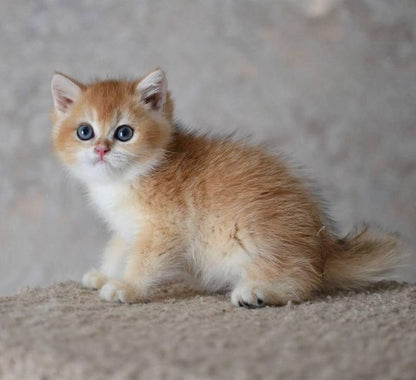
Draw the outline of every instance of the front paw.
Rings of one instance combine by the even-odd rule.
[[[131,304],[134,303],[144,302],[144,298],[139,295],[132,287],[124,283],[117,281],[107,281],[101,289],[99,295],[100,299],[104,301],[113,302],[118,302]]]
[[[94,289],[101,289],[103,285],[107,282],[107,278],[103,274],[98,271],[94,269],[92,269],[83,276],[82,281],[82,285],[87,288]]]

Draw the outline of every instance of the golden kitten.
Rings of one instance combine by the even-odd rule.
[[[57,72],[52,79],[52,90],[55,107],[53,111],[53,141],[57,154],[70,171],[87,186],[91,199],[113,234],[105,252],[100,269],[88,272],[83,278],[83,286],[100,290],[99,295],[102,300],[132,303],[145,301],[154,287],[166,280],[187,277],[206,291],[231,291],[231,300],[234,305],[249,307],[277,305],[310,299],[316,291],[337,288],[357,288],[379,279],[382,274],[393,268],[397,258],[396,241],[393,237],[364,230],[359,234],[342,239],[335,237],[317,202],[298,178],[292,174],[286,164],[260,147],[253,147],[226,139],[214,139],[186,132],[173,122],[173,106],[164,72],[158,69],[141,79],[132,81],[105,80],[85,85]]]

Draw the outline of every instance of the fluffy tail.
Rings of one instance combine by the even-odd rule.
[[[394,236],[385,234],[365,227],[359,234],[351,234],[344,238],[337,241],[330,251],[326,260],[324,272],[325,287],[328,289],[356,289],[361,288],[373,282],[385,279],[387,274],[397,267],[401,259],[399,240]]]

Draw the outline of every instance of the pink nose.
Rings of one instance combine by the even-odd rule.
[[[95,153],[97,153],[100,157],[101,161],[105,155],[110,151],[110,148],[108,146],[102,145],[96,145],[94,149]]]

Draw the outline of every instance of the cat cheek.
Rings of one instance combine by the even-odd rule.
[[[79,165],[87,165],[92,163],[94,158],[93,151],[92,149],[90,149],[86,150],[78,151],[76,155],[76,164]]]

